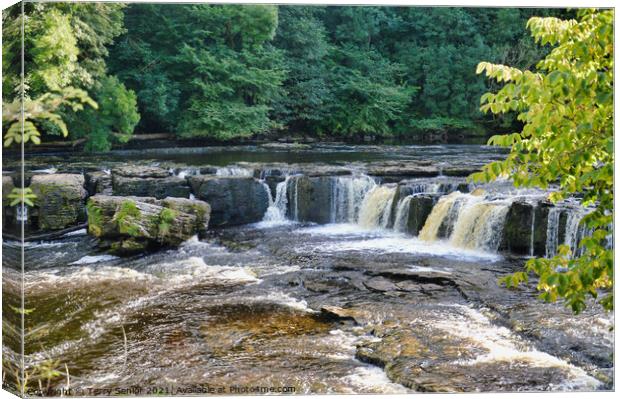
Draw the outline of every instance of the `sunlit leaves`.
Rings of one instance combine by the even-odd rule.
[[[31,207],[35,206],[36,195],[32,191],[30,188],[26,188],[22,189],[18,188],[13,188],[11,192],[7,196],[11,201],[9,206],[15,206],[19,204],[24,204]]]
[[[3,147],[8,147],[15,143],[26,143],[31,142],[35,144],[40,144],[41,140],[40,138],[41,134],[37,125],[42,121],[46,121],[57,127],[65,138],[69,133],[66,124],[58,112],[58,110],[61,106],[65,106],[75,111],[82,110],[85,104],[94,109],[98,109],[98,104],[88,96],[88,94],[83,90],[71,87],[67,87],[58,92],[48,92],[36,99],[25,98],[23,102],[23,122],[22,119],[22,101],[16,100],[8,104],[3,104],[3,112],[2,117],[3,123],[10,126],[4,136]]]
[[[525,124],[521,133],[493,136],[488,144],[512,148],[505,161],[492,162],[470,178],[476,181],[490,181],[502,176],[510,176],[518,187],[555,187],[549,198],[553,203],[578,194],[584,206],[593,206],[594,210],[581,222],[591,229],[596,229],[591,237],[584,238],[579,244],[581,256],[575,256],[567,246],[560,246],[558,255],[551,259],[532,259],[526,265],[526,270],[539,276],[538,288],[542,299],[550,302],[561,298],[576,312],[582,311],[586,305],[586,296],[594,297],[606,309],[613,308],[613,250],[608,246],[613,209],[613,11],[579,10],[579,19],[566,21],[555,18],[531,18],[527,25],[536,41],[542,45],[550,44],[554,47],[546,58],[538,63],[538,72],[522,71],[507,66],[481,62],[475,71],[499,82],[507,82],[497,92],[484,94],[480,102],[482,111],[497,114],[518,111],[517,118]],[[501,279],[509,288],[526,281],[523,272]]]

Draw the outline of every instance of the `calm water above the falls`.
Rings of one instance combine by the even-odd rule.
[[[501,159],[505,153],[504,149],[478,145],[396,145],[392,146],[380,145],[317,144],[302,148],[274,148],[255,146],[205,147],[160,148],[141,150],[119,150],[104,154],[65,153],[40,155],[26,155],[26,162],[37,164],[54,164],[91,162],[95,161],[109,163],[146,160],[168,161],[184,163],[192,165],[207,165],[224,166],[239,162],[280,163],[336,163],[402,160],[430,160],[447,163],[456,161],[481,165],[492,159]]]
[[[514,190],[507,182],[456,192],[465,183],[463,178],[434,177],[410,179],[404,184],[408,191],[397,201],[394,196],[398,186],[357,172],[351,176],[331,176],[320,183],[329,195],[326,224],[301,221],[304,215],[301,180],[297,174],[285,177],[269,190],[270,204],[263,221],[254,224],[210,230],[207,238],[187,240],[180,248],[121,259],[98,251],[94,240],[81,230],[54,241],[26,243],[25,308],[34,309],[26,318],[28,363],[33,365],[50,358],[67,365],[74,389],[118,389],[158,387],[180,393],[199,393],[200,386],[225,387],[227,394],[248,387],[293,387],[296,393],[403,393],[417,391],[467,391],[609,390],[613,385],[613,314],[605,314],[595,307],[576,317],[559,304],[540,303],[533,285],[510,291],[496,285],[498,278],[522,268],[525,258],[508,254],[499,238],[509,205],[516,200],[531,201],[544,197],[544,192]],[[130,155],[143,161],[184,163],[188,169],[208,165],[224,166],[242,161],[271,162],[336,162],[346,167],[351,161],[430,160],[439,163],[477,165],[502,156],[500,152],[479,146],[382,147],[373,150],[285,152],[252,151],[259,159],[237,154]],[[435,198],[430,218],[415,234],[409,234],[409,204],[421,194]],[[576,239],[581,234],[568,213],[562,238],[558,235],[559,217],[556,211],[546,217],[549,247]],[[4,241],[4,291],[15,289],[18,245]],[[218,170],[220,175],[246,173],[236,165]],[[70,158],[68,164],[90,161]],[[67,382],[59,378],[56,389]]]

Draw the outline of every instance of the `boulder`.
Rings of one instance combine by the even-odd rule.
[[[391,162],[389,163],[372,165],[367,169],[367,175],[380,177],[384,183],[398,182],[404,179],[416,177],[432,177],[437,176],[441,173],[438,167],[424,163],[405,162],[401,163],[395,163]]]
[[[111,172],[116,175],[127,177],[152,178],[165,178],[170,176],[170,172],[166,169],[158,167],[152,166],[129,165],[116,168]]]
[[[203,201],[182,198],[168,197],[156,203],[164,207],[177,211],[190,214],[196,216],[196,221],[195,228],[197,233],[202,237],[205,235],[208,228],[211,212],[211,208],[209,204]]]
[[[332,188],[332,179],[328,176],[316,177],[300,176],[296,176],[288,180],[287,194],[289,207],[287,216],[291,219],[303,222],[313,222],[323,224],[331,223],[331,208],[333,191]]]
[[[254,177],[238,176],[211,176],[192,176],[188,178],[193,191],[196,197],[209,203],[211,207],[211,225],[217,226],[246,224],[261,221],[269,205],[269,195],[264,185]]]
[[[534,226],[534,255],[544,257],[546,254],[547,234],[548,226],[549,210],[554,206],[549,202],[543,201],[538,203],[535,209]]]
[[[530,254],[532,242],[532,225],[535,214],[533,204],[523,201],[514,201],[511,205],[507,215],[504,229],[503,240],[500,248],[507,250],[512,253],[520,255],[526,255]]]
[[[85,205],[84,201],[87,195],[87,192],[84,187],[84,176],[80,174],[47,174],[45,175],[34,175],[31,180],[30,188],[37,197],[35,203],[38,209],[38,227],[42,230],[56,230],[69,227],[85,220]]]
[[[481,171],[481,167],[477,166],[467,165],[452,165],[446,167],[442,169],[442,173],[444,176],[459,177],[466,177],[470,175]]]
[[[167,197],[176,197],[189,198],[190,189],[187,184],[187,180],[176,176],[171,176],[162,178],[158,177],[149,177],[145,178],[137,177],[127,177],[119,175],[113,175],[112,179],[113,189],[113,194],[117,196],[148,196],[160,199]]]
[[[209,205],[201,201],[169,198],[159,201],[148,198],[143,199],[138,197],[131,198],[115,196],[97,195],[90,198],[88,202],[88,232],[99,239],[99,245],[113,253],[124,255],[144,251],[152,248],[177,246],[189,238],[206,230],[205,220],[208,220]]]
[[[170,171],[161,167],[133,165],[134,166],[125,166],[116,168],[112,170],[112,193],[117,196],[125,196],[154,197],[158,199],[162,199],[168,197],[176,197],[189,198],[190,190],[186,179],[171,175]]]
[[[98,194],[112,195],[113,191],[112,180],[111,174],[103,171],[95,171],[91,172],[88,172],[85,174],[86,188],[90,196]]]
[[[417,236],[424,225],[435,204],[435,198],[431,195],[414,195],[409,202],[409,210],[406,227],[406,232],[413,235]]]

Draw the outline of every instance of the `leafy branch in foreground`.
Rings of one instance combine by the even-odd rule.
[[[522,132],[493,136],[488,144],[512,148],[506,159],[489,164],[482,171],[471,176],[473,180],[486,182],[501,177],[511,177],[517,187],[529,187],[554,188],[548,199],[555,202],[574,196],[579,197],[582,205],[593,209],[582,221],[593,233],[579,242],[581,254],[577,256],[566,246],[560,246],[558,255],[550,259],[530,259],[526,265],[526,272],[518,272],[501,280],[509,288],[528,281],[528,271],[539,275],[538,286],[543,300],[554,301],[562,297],[576,314],[585,309],[587,295],[594,297],[607,310],[613,309],[613,251],[608,245],[613,215],[613,11],[579,10],[577,20],[562,20],[555,18],[531,18],[527,25],[538,44],[554,46],[549,55],[538,63],[536,72],[483,62],[478,65],[477,74],[484,73],[490,78],[506,84],[496,93],[485,93],[481,99],[481,111],[496,114],[518,112],[517,118],[524,124]]]
[[[3,123],[10,125],[4,136],[4,147],[8,147],[15,143],[26,143],[30,141],[37,145],[41,143],[40,134],[37,124],[46,121],[57,127],[62,133],[65,138],[69,133],[66,125],[61,116],[57,111],[61,106],[66,106],[70,108],[75,112],[84,109],[85,104],[95,109],[99,108],[97,103],[89,97],[86,91],[71,87],[67,87],[58,92],[48,92],[35,99],[25,98],[23,102],[23,136],[21,121],[22,103],[19,98],[8,104],[3,104],[3,113],[2,115]]]

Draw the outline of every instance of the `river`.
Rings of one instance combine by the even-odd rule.
[[[258,386],[299,393],[368,393],[605,390],[613,389],[613,317],[594,305],[576,317],[560,304],[543,304],[532,284],[511,291],[497,285],[498,278],[521,269],[535,249],[534,242],[523,243],[525,255],[508,251],[501,235],[512,202],[544,198],[545,191],[513,189],[508,181],[482,186],[469,184],[462,178],[444,175],[406,179],[407,191],[396,197],[397,183],[368,176],[369,162],[431,161],[447,168],[454,165],[479,166],[504,155],[489,147],[468,145],[380,147],[331,145],[294,150],[244,147],[229,149],[130,151],[95,159],[82,156],[48,155],[29,159],[31,169],[78,169],[95,164],[104,171],[126,161],[167,167],[182,176],[197,173],[207,165],[217,167],[216,175],[255,174],[247,162],[264,163],[262,171],[277,169],[281,178],[266,185],[270,202],[262,222],[210,230],[206,239],[193,238],[175,249],[122,258],[102,253],[83,229],[56,240],[26,243],[25,308],[33,310],[26,315],[26,362],[32,366],[51,358],[69,372],[71,389],[100,393],[140,386],[141,390],[128,393],[200,393],[205,385],[226,393],[246,393]],[[295,168],[312,169],[318,163],[354,171],[349,175],[329,176],[329,201],[320,223],[305,220],[300,195],[303,180]],[[558,211],[548,214],[544,252],[553,252],[558,244],[576,242],[581,233],[568,212],[564,236],[558,237]],[[18,289],[19,247],[16,242],[3,241],[3,285],[5,292]],[[423,195],[433,195],[432,211],[419,231],[410,234],[410,202]],[[53,389],[67,385],[66,375],[53,380]],[[256,178],[267,179],[269,171]]]

